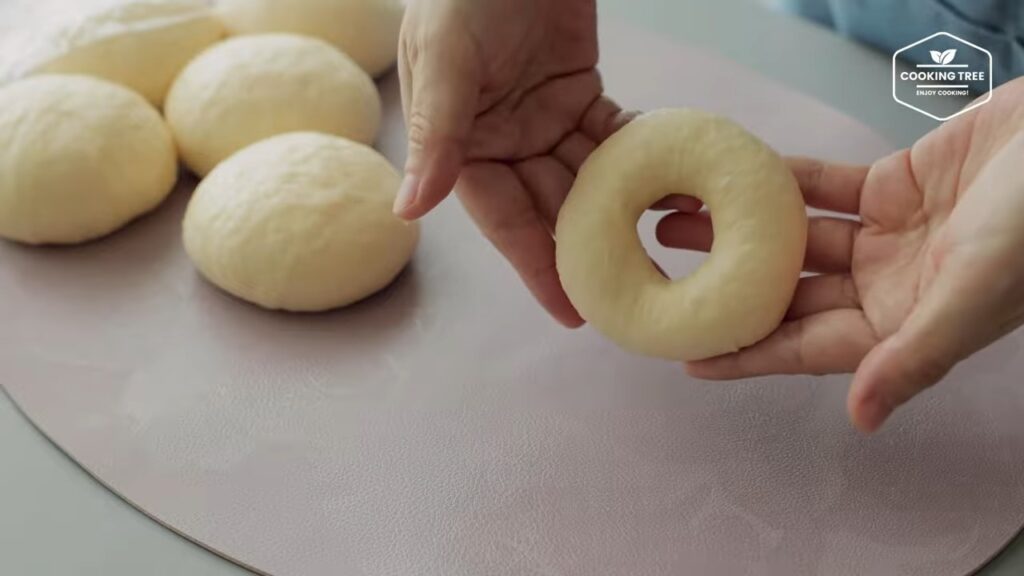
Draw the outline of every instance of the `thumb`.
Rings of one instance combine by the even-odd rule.
[[[418,59],[400,67],[401,81],[407,105],[405,110],[408,130],[408,156],[405,169],[405,177],[395,202],[394,211],[400,217],[411,220],[421,217],[431,210],[451,192],[460,174],[466,153],[465,147],[473,124],[479,91],[479,76],[473,52],[469,45],[449,36],[444,41],[424,42],[418,49]]]
[[[998,324],[992,308],[981,298],[972,298],[972,288],[951,274],[940,274],[922,297],[911,314],[899,329],[870,352],[861,363],[854,377],[848,398],[848,408],[852,422],[863,432],[872,433],[878,430],[895,410],[915,396],[943,379],[956,364],[996,339],[998,334],[992,332],[991,327]],[[974,287],[973,294],[985,294]]]

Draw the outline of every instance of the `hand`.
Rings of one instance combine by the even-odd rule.
[[[944,377],[955,364],[1024,324],[1024,84],[1024,78],[997,90],[989,104],[955,119],[926,136],[912,147],[867,167],[846,167],[797,158],[791,163],[809,206],[859,216],[859,221],[825,217],[811,219],[805,268],[821,274],[801,280],[786,322],[768,339],[738,353],[687,365],[691,375],[708,379],[733,379],[771,374],[856,372],[847,404],[854,424],[867,432],[876,431],[896,408]],[[703,214],[672,214],[659,222],[659,239],[666,246],[708,250],[712,237],[710,222]]]
[[[598,59],[595,0],[415,0],[410,3],[403,26],[399,62],[404,107],[409,131],[409,154],[405,180],[395,206],[396,214],[409,219],[421,217],[446,197],[458,180],[459,198],[480,229],[517,270],[529,289],[554,317],[571,328],[583,323],[562,289],[555,266],[553,230],[558,213],[579,168],[596,146],[630,119],[605,96],[596,66]]]

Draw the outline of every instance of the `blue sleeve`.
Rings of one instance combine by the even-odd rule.
[[[985,48],[993,54],[993,78],[996,84],[1004,83],[1024,74],[1024,0],[781,0],[782,4],[788,9],[837,30],[841,33],[890,53],[936,32],[948,32]]]

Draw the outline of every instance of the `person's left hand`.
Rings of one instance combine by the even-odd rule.
[[[536,298],[557,320],[572,327],[583,323],[561,288],[554,264],[554,243],[551,233],[557,213],[574,178],[574,171],[599,142],[627,120],[616,105],[604,96],[597,65],[598,53],[595,0],[416,0],[409,3],[402,29],[399,64],[404,109],[409,130],[409,153],[406,176],[394,207],[397,214],[407,220],[422,217],[448,195],[459,179],[459,197],[483,233],[513,265]]]
[[[688,364],[688,371],[696,377],[719,380],[774,374],[815,374],[856,372],[847,403],[854,424],[864,431],[876,431],[896,408],[943,378],[957,363],[1024,324],[1024,130],[1024,82],[1024,78],[997,90],[991,102],[944,125],[919,141],[916,145],[866,167],[834,166],[803,158],[790,161],[809,206],[857,216],[857,220],[822,217],[811,219],[805,268],[819,274],[801,280],[786,321],[772,336],[735,354]],[[658,238],[667,247],[710,250],[713,233],[708,215],[674,213],[659,223]]]

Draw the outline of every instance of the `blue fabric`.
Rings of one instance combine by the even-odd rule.
[[[1001,84],[1024,74],[1024,0],[781,0],[785,7],[851,37],[890,53],[936,32],[943,31],[963,38],[989,50],[993,56],[993,79],[996,84]]]

